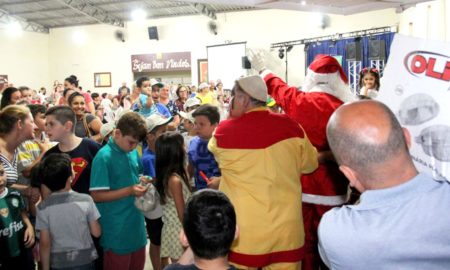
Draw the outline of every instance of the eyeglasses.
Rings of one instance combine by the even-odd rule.
[[[364,74],[370,71],[375,73],[377,74],[379,73],[378,69],[374,68],[369,68],[371,69],[365,68],[364,67],[361,71],[362,74]]]

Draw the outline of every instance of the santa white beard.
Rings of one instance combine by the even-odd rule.
[[[304,83],[302,87],[302,91],[307,92],[322,92],[330,94],[343,101],[343,102],[347,102],[355,100],[354,96],[351,92],[348,84],[347,84],[342,80],[338,71],[335,73],[322,74],[313,72],[313,71],[309,69]]]

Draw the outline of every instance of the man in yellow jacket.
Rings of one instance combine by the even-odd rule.
[[[227,195],[235,207],[240,234],[239,238],[233,243],[229,257],[229,261],[241,269],[263,268],[268,269],[300,269],[303,256],[304,232],[301,205],[301,189],[300,176],[314,171],[318,166],[317,152],[308,139],[301,126],[286,115],[272,113],[266,108],[267,94],[267,87],[260,76],[250,76],[238,79],[234,85],[230,114],[231,118],[220,123],[209,143],[208,148],[214,154],[222,173],[220,180],[214,178],[209,186],[219,185],[219,189]]]

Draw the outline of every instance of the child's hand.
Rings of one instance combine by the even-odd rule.
[[[221,178],[219,177],[211,177],[210,179],[209,177],[209,182],[207,183],[207,187],[213,189],[218,189],[219,187],[220,182]]]
[[[144,195],[148,188],[138,184],[130,187],[131,191],[131,195],[136,196],[134,197],[139,197]]]
[[[33,246],[35,241],[35,237],[33,228],[30,225],[25,231],[24,237],[25,247],[29,248]]]
[[[37,188],[31,188],[31,196],[30,201],[34,204],[35,204],[39,201],[40,197],[40,190]]]
[[[150,176],[142,175],[139,177],[139,181],[145,185],[149,184],[154,182],[154,178],[153,180]]]

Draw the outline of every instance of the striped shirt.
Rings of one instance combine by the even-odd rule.
[[[2,164],[4,168],[7,178],[7,184],[11,185],[16,183],[18,179],[17,166],[17,160],[18,152],[16,148],[13,158],[12,162],[2,154],[0,152],[0,161]]]
[[[31,165],[41,154],[41,150],[37,142],[33,140],[27,140],[20,145],[17,149],[18,156],[17,163],[18,180],[17,184],[30,185],[30,179],[23,175],[23,171]]]

